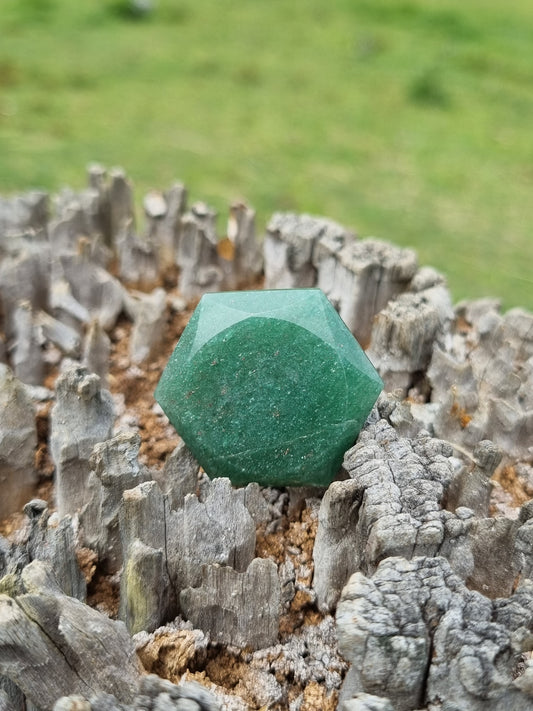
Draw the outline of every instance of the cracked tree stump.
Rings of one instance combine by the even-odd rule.
[[[533,448],[533,315],[516,308],[503,315],[492,298],[452,306],[443,276],[430,267],[418,268],[415,253],[374,239],[361,239],[330,219],[283,213],[272,216],[262,250],[256,242],[254,211],[242,203],[231,205],[226,239],[218,241],[214,212],[201,202],[187,209],[183,185],[145,195],[145,231],[136,232],[131,185],[122,170],[107,171],[91,165],[87,189],[65,190],[51,200],[41,192],[0,200],[0,360],[14,370],[18,380],[0,366],[4,416],[0,424],[0,476],[5,477],[0,516],[24,509],[27,519],[11,540],[0,537],[0,711],[135,711],[206,711],[255,708],[356,711],[522,711],[533,706]],[[138,377],[162,343],[166,348],[165,326],[180,328],[191,302],[206,291],[258,285],[263,258],[267,288],[321,287],[368,353],[391,391],[383,393],[354,446],[345,454],[342,477],[325,490],[283,490],[250,485],[236,491],[227,480],[209,480],[183,443],[153,472],[137,456],[150,457],[151,435],[144,419],[128,411],[131,392],[117,392],[123,366]],[[47,401],[55,399],[49,434],[59,512],[35,497],[33,471],[37,411],[38,461],[43,462]],[[211,690],[139,675],[135,647],[153,670],[180,675],[196,670],[226,680]],[[88,588],[77,558],[83,563],[93,605],[104,582],[115,593],[120,584],[119,616],[129,630],[83,604]],[[126,426],[150,438],[140,451],[137,433],[112,435]],[[56,393],[41,387],[57,369]],[[159,427],[170,434],[162,414],[151,408]],[[126,324],[115,325],[122,314],[133,323],[132,337]],[[107,378],[115,400],[101,387]]]

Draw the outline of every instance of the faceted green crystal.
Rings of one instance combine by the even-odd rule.
[[[304,485],[327,486],[338,471],[345,451],[353,444],[383,386],[381,379],[361,348],[320,289],[293,289],[207,294],[203,296],[173,353],[156,389],[155,397],[182,438],[210,477],[229,477],[236,486],[254,481],[271,486]]]

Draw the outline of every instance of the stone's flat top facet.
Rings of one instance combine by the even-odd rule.
[[[328,485],[339,469],[344,453],[354,442],[382,388],[382,382],[369,360],[320,289],[295,289],[206,294],[202,298],[174,351],[156,389],[155,396],[177,431],[209,475],[229,477],[236,486],[254,481],[264,485]]]

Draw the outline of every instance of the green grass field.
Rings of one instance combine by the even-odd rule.
[[[187,183],[192,199],[204,199],[226,215],[228,201],[241,197],[257,209],[261,228],[274,210],[295,210],[327,215],[357,230],[362,237],[371,235],[417,248],[421,263],[432,264],[447,274],[455,299],[492,295],[502,297],[505,307],[520,305],[533,310],[533,8],[531,0],[344,0],[268,0],[157,0],[154,13],[142,18],[131,15],[127,0],[0,0],[0,193],[9,193],[39,186],[54,190],[66,185],[82,187],[88,161],[123,166],[135,182],[139,198],[147,188],[166,188],[175,178]]]

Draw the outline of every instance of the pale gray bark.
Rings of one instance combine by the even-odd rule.
[[[112,239],[115,239],[127,225],[135,223],[133,188],[124,171],[120,168],[112,168],[109,173],[109,187],[110,223]]]
[[[208,565],[203,568],[200,586],[185,588],[180,594],[180,605],[186,617],[196,626],[210,633],[211,638],[218,643],[230,644],[240,647],[262,648],[275,643],[278,637],[280,594],[277,566],[272,560],[255,558],[244,572],[240,573],[228,566]]]
[[[140,291],[128,294],[128,311],[133,317],[133,328],[130,343],[130,358],[133,363],[138,364],[149,358],[156,350],[163,338],[167,312],[165,289],[157,288],[149,294],[144,294]]]
[[[390,391],[400,389],[406,395],[413,382],[414,376],[426,371],[436,343],[442,343],[454,317],[450,295],[445,286],[441,284],[420,291],[401,294],[398,298],[390,302],[376,315],[372,328],[368,356],[382,377],[386,390]]]
[[[83,345],[82,362],[89,372],[95,373],[100,379],[103,388],[107,390],[108,384],[109,364],[109,360],[111,349],[111,342],[109,337],[97,319],[93,319],[90,324],[86,333]]]
[[[531,456],[531,439],[533,435],[533,400],[530,394],[533,390],[533,316],[521,310],[513,310],[504,316],[500,315],[493,301],[482,300],[457,306],[457,315],[466,323],[466,328],[456,330],[446,350],[441,347],[435,349],[428,372],[428,377],[432,387],[431,399],[437,406],[437,414],[434,420],[434,429],[437,435],[472,450],[481,439],[489,439],[511,457],[527,459]]]
[[[110,438],[114,420],[114,410],[111,395],[100,387],[100,381],[97,375],[89,373],[84,367],[71,367],[58,378],[56,385],[56,402],[51,412],[50,451],[56,467],[56,498],[60,516],[74,513],[85,505],[89,499],[86,487],[89,474],[89,461],[94,445]]]
[[[315,569],[314,584],[321,606],[328,610],[333,608],[349,574],[358,570],[372,572],[381,559],[391,556],[436,555],[447,537],[447,521],[454,518],[453,513],[441,509],[442,499],[453,478],[453,471],[450,461],[451,447],[422,434],[415,439],[400,438],[386,422],[381,420],[363,430],[358,443],[345,454],[344,468],[352,480],[332,484],[322,502],[314,551]]]
[[[397,248],[374,239],[358,240],[349,232],[331,220],[289,213],[275,213],[268,225],[264,245],[266,288],[319,287],[324,291],[356,338],[365,346],[369,344],[373,317],[382,310],[390,300],[407,290],[417,270],[417,255],[411,250]]]
[[[54,707],[53,711],[135,711],[139,709],[146,711],[221,711],[221,705],[215,696],[203,686],[196,682],[186,682],[179,685],[173,684],[150,673],[141,677],[138,690],[131,705],[122,703],[113,695],[100,692],[92,696],[90,701],[80,696],[73,695],[59,699]]]
[[[202,203],[195,203],[190,210],[183,215],[180,222],[180,234],[177,255],[177,263],[180,268],[178,286],[182,295],[187,298],[196,297],[206,292],[219,291],[224,277],[223,270],[219,263],[217,248],[218,239],[216,234],[215,221],[216,214]]]
[[[182,508],[170,512],[167,528],[167,550],[169,570],[177,593],[186,587],[197,587],[202,579],[202,565],[215,563],[225,566],[229,566],[239,572],[244,572],[254,557],[255,545],[255,525],[238,492],[234,491],[228,479],[220,478],[211,482],[202,500],[193,494],[186,495]]]
[[[98,196],[95,191],[87,191],[78,194],[66,189],[55,198],[55,216],[50,220],[48,232],[53,258],[61,254],[76,254],[83,247],[87,252],[93,262],[106,267],[110,257],[110,251],[104,244],[97,222]]]
[[[90,315],[88,309],[77,301],[72,294],[72,291],[69,284],[65,279],[58,278],[52,280],[49,293],[49,298],[48,302],[51,313],[57,320],[79,332],[83,331],[83,327],[90,322]]]
[[[69,284],[74,297],[82,306],[86,308],[92,318],[98,318],[104,330],[110,330],[115,324],[118,317],[124,306],[124,290],[119,281],[103,268],[93,262],[88,254],[82,253],[80,254],[63,254],[59,256],[58,263],[56,270]]]
[[[34,407],[22,383],[17,379],[6,365],[0,364],[0,445],[0,484],[1,488],[0,505],[0,518],[4,518],[14,512],[20,511],[25,503],[31,498],[36,481],[36,474],[34,464],[34,454],[37,442]]]
[[[10,360],[16,377],[26,384],[39,386],[42,382],[44,373],[44,363],[42,350],[43,340],[43,334],[36,322],[31,303],[27,301],[17,303],[12,312],[11,317],[13,332],[13,339],[10,345]]]
[[[138,286],[151,285],[157,281],[159,274],[159,262],[157,250],[155,244],[137,236],[132,225],[128,223],[114,240],[118,257],[120,278],[127,284],[134,284]]]
[[[80,512],[79,517],[81,532],[80,536],[83,543],[98,554],[100,565],[109,573],[116,573],[122,565],[122,549],[119,528],[119,512],[124,492],[151,478],[147,469],[139,464],[138,457],[140,438],[136,433],[120,433],[116,437],[95,445],[89,460],[90,473],[87,480],[87,503]]]
[[[34,310],[46,308],[47,303],[50,278],[50,253],[48,245],[23,239],[12,249],[8,249],[5,254],[0,254],[0,294],[4,316],[4,327],[8,343],[14,337],[15,329],[13,320],[17,306],[23,302],[28,302]]]
[[[353,697],[344,701],[339,707],[339,711],[395,711],[389,699],[387,699],[362,692],[364,693],[358,693]]]
[[[227,254],[220,257],[220,261],[224,274],[224,288],[228,290],[238,289],[261,273],[263,265],[263,252],[256,238],[255,221],[255,211],[239,201],[230,206],[226,238],[228,242]]]
[[[56,582],[64,594],[84,602],[86,598],[86,582],[78,562],[76,553],[77,541],[70,516],[57,520],[57,514],[51,517],[45,501],[33,499],[24,507],[24,511],[28,517],[27,537],[23,544],[18,544],[17,548],[22,547],[29,562],[36,560],[45,562],[53,572]],[[15,559],[21,556],[22,551],[16,551]]]
[[[328,281],[331,287],[324,292],[336,308],[345,323],[361,344],[365,347],[369,344],[374,316],[384,309],[388,302],[407,290],[417,270],[417,256],[412,250],[399,248],[388,243],[373,239],[347,241],[335,255],[334,265],[328,262]],[[321,281],[319,264],[319,286]]]
[[[9,543],[0,537],[0,591],[13,595],[21,591],[22,587],[21,577],[24,569],[32,560],[44,561],[54,573],[56,582],[65,594],[85,602],[86,595],[86,582],[78,563],[76,552],[76,537],[70,516],[59,520],[57,514],[50,514],[45,500],[33,499],[24,506],[24,512],[27,517],[27,523],[18,533],[16,541]]]
[[[370,575],[380,561],[390,556],[401,556],[407,559],[422,555],[445,555],[454,570],[472,587],[491,597],[508,595],[517,576],[529,576],[533,565],[533,556],[529,547],[533,532],[532,512],[526,506],[517,520],[488,518],[489,479],[499,461],[500,453],[490,442],[482,442],[475,451],[479,459],[470,470],[454,470],[451,446],[422,433],[412,439],[400,437],[384,420],[368,425],[361,435],[359,442],[346,454],[344,466],[350,477],[348,481],[332,483],[324,497],[319,514],[319,524],[313,553],[315,564],[314,586],[320,607],[332,610],[349,575],[359,570]],[[467,506],[471,502],[477,513]]]
[[[255,525],[243,502],[241,492],[233,491],[228,480],[218,479],[209,484],[201,501],[192,493],[185,494],[180,485],[168,500],[155,482],[147,482],[125,492],[120,513],[120,529],[124,559],[124,570],[121,582],[121,619],[126,621],[130,630],[154,629],[172,614],[176,614],[183,589],[190,588],[185,599],[191,610],[197,609],[189,602],[196,594],[195,589],[202,585],[204,567],[216,564],[227,567],[236,573],[245,573],[254,556],[255,542]],[[225,634],[240,638],[247,634],[251,640],[256,633],[253,615],[248,611],[244,619],[232,614],[228,617]],[[269,609],[279,608],[279,580],[275,589],[268,583],[265,595],[271,600]],[[171,510],[168,502],[172,500],[181,507]],[[179,451],[175,456],[172,466],[176,466]],[[257,603],[256,613],[260,614],[261,604]],[[237,592],[241,583],[235,582]],[[186,477],[183,484],[188,488]],[[247,604],[252,604],[252,596]]]
[[[352,576],[344,590],[337,611],[339,648],[352,665],[341,699],[363,692],[388,698],[394,711],[408,711],[445,699],[450,708],[467,708],[482,711],[523,711],[533,703],[529,688],[522,689],[512,680],[517,655],[532,648],[533,592],[531,581],[525,581],[509,598],[492,601],[468,589],[453,572],[445,558],[415,557],[410,562],[397,556],[382,561],[371,578],[357,572]]]
[[[321,283],[317,273],[322,262],[327,262],[327,256],[331,251],[352,241],[353,235],[340,225],[326,218],[314,217],[305,214],[299,215],[292,213],[275,213],[268,224],[264,242],[265,276],[265,288],[275,288],[312,287],[318,285],[329,295],[326,285],[329,277],[329,266],[323,266],[328,276],[324,276]]]
[[[25,568],[22,574],[24,593],[13,598],[0,594],[0,673],[12,680],[32,703],[44,711],[52,708],[59,697],[72,693],[89,697],[98,692],[114,693],[126,702],[132,701],[140,674],[133,644],[123,624],[110,619],[73,598],[65,596],[58,587],[50,569],[41,561],[34,561]]]
[[[107,171],[102,165],[96,163],[92,163],[87,166],[87,175],[88,189],[94,191],[97,196],[96,204],[97,210],[95,217],[98,229],[102,236],[106,245],[111,246],[112,242],[111,223]]]
[[[303,701],[302,695],[290,704],[287,697],[287,687],[284,680],[293,679],[295,683],[304,687],[313,682],[319,685],[329,693],[339,688],[348,664],[338,652],[337,635],[334,618],[327,614],[317,625],[307,625],[289,635],[285,641],[257,651],[252,656],[250,663],[250,677],[247,686],[256,685],[260,688],[266,686],[264,673],[274,674],[276,678],[282,681],[276,693],[272,688],[270,698],[280,702],[283,708],[296,709]]]
[[[461,506],[469,507],[477,516],[488,517],[492,486],[491,479],[502,458],[502,452],[489,440],[483,440],[475,448],[473,454],[474,462],[468,467],[464,467],[458,476],[454,480],[447,493],[447,507],[453,510]]]
[[[77,331],[54,318],[44,311],[40,310],[35,314],[34,321],[37,327],[41,329],[44,341],[48,341],[57,347],[67,356],[76,358],[80,355],[81,349],[81,338]]]
[[[184,185],[176,182],[171,188],[163,193],[153,191],[144,198],[144,208],[147,219],[147,241],[151,242],[156,245],[159,261],[159,266],[163,270],[176,264],[176,252],[179,244],[181,229],[181,219],[186,209],[187,193]]]
[[[198,477],[200,466],[184,442],[180,441],[178,445],[166,460],[164,466],[161,470],[153,472],[154,477],[158,483],[163,493],[167,498],[171,509],[177,509],[182,507],[186,494],[195,494],[198,484]]]
[[[17,686],[6,677],[0,676],[0,711],[27,711],[25,699],[23,694]]]
[[[149,481],[124,492],[122,505],[120,509],[120,534],[124,566],[121,578],[120,617],[126,624],[132,635],[142,630],[153,631],[165,621],[175,615],[177,611],[176,593],[173,588],[168,566],[167,547],[167,523],[169,516],[168,504],[155,481]]]
[[[313,555],[315,572],[313,586],[315,590],[319,607],[327,611],[334,609],[343,588],[350,575],[357,569],[357,558],[355,554],[358,544],[357,522],[361,503],[361,492],[356,480],[333,482],[328,489],[322,500],[319,513],[319,523],[315,540]]]
[[[12,235],[26,232],[45,233],[49,214],[49,198],[46,192],[34,190],[11,197],[0,197],[0,242]]]

